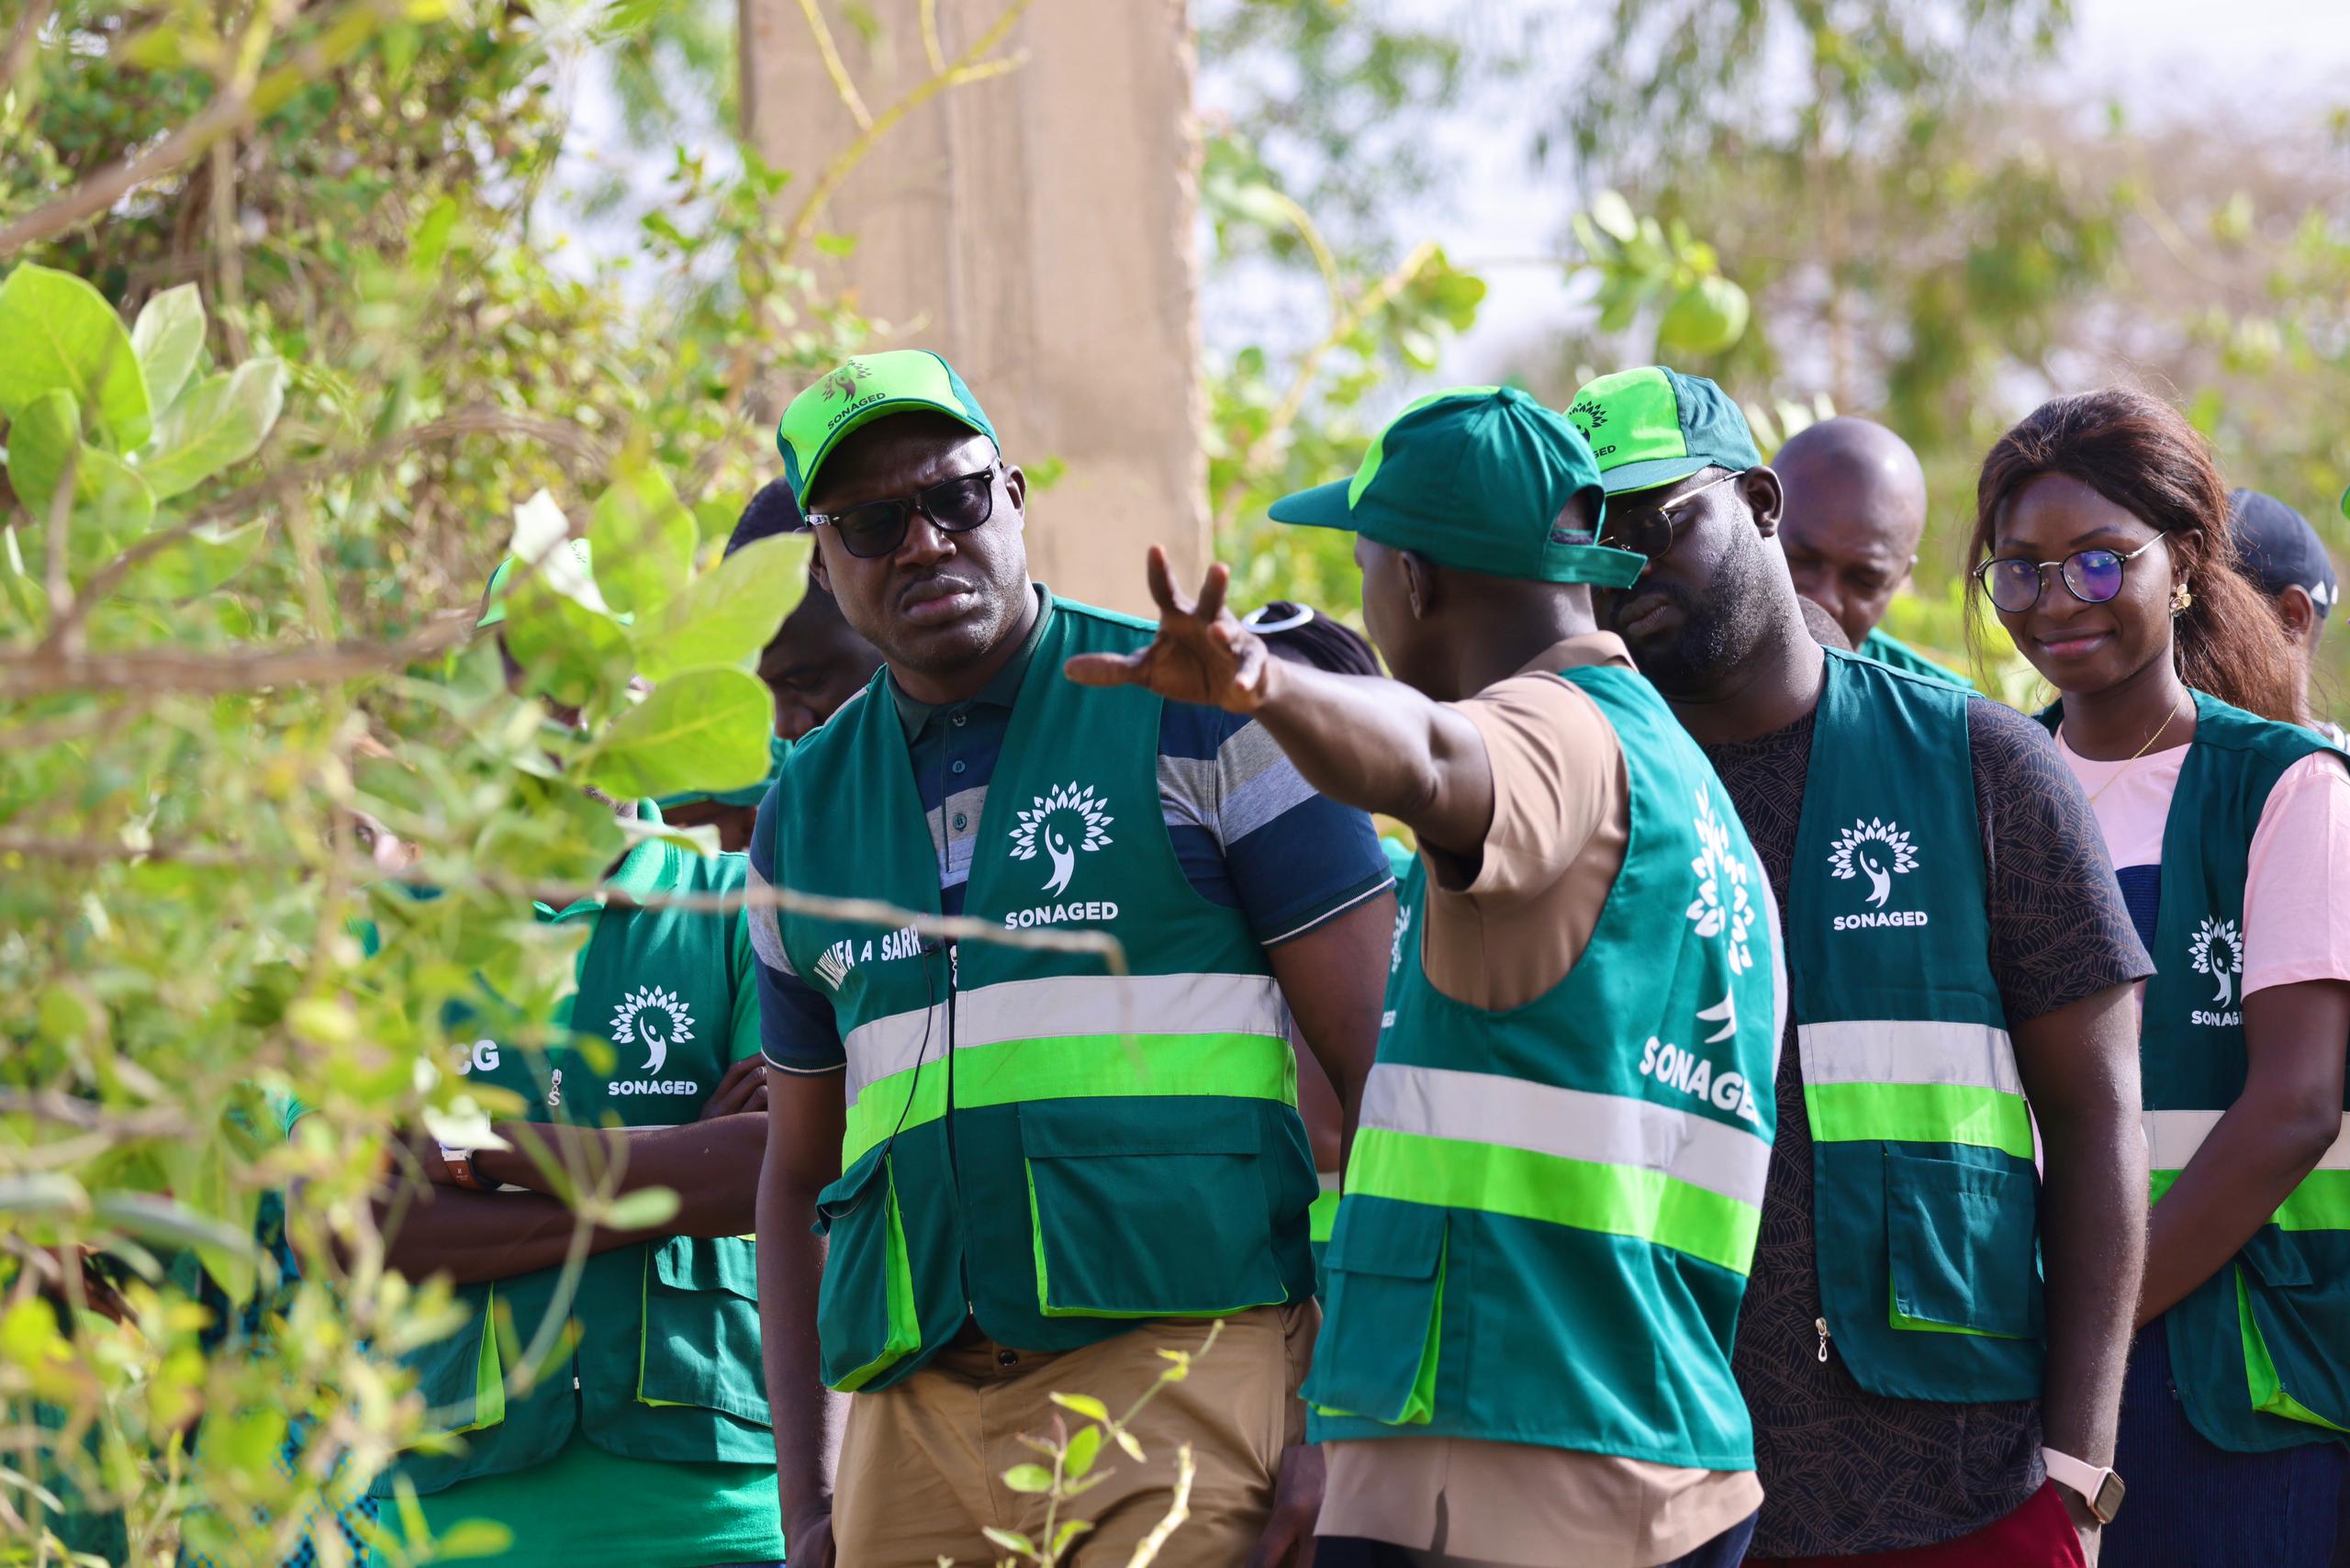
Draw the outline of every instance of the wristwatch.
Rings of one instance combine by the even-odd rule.
[[[2052,1449],[2043,1449],[2044,1466],[2049,1478],[2076,1493],[2083,1500],[2090,1514],[2102,1525],[2110,1523],[2120,1510],[2126,1491],[2121,1476],[2109,1467],[2100,1467]]]
[[[487,1191],[487,1186],[475,1172],[471,1164],[472,1148],[438,1143],[438,1149],[453,1184],[475,1191]]]

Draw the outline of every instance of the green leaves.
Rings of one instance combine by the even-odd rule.
[[[745,787],[766,777],[769,764],[767,737],[772,731],[773,698],[756,676],[733,668],[702,668],[684,672],[660,683],[645,700],[616,720],[590,749],[584,769],[587,783],[621,799],[704,790],[722,790]]]
[[[738,664],[755,659],[805,593],[807,562],[813,546],[806,535],[780,535],[752,543],[690,584],[655,625],[639,629],[638,672],[657,684],[681,671],[699,666]]]
[[[699,531],[694,517],[680,504],[666,475],[647,463],[626,472],[595,501],[588,533],[598,582],[611,610],[646,620],[661,612],[691,582]]]
[[[145,442],[151,427],[150,392],[130,337],[104,297],[91,285],[68,274],[28,263],[17,267],[0,286],[0,342],[8,346],[0,359],[0,410],[13,419],[25,408],[53,390],[70,391],[79,408],[94,415],[96,432],[117,450],[133,449]]]
[[[193,384],[159,422],[151,450],[141,455],[139,469],[160,499],[176,496],[254,454],[276,421],[283,407],[285,375],[283,363],[274,358],[256,358],[238,366],[233,373],[215,374]]]
[[[177,398],[199,363],[205,342],[206,319],[196,285],[188,282],[162,292],[147,301],[132,329],[131,342],[146,380],[150,398],[157,409],[168,409]]]

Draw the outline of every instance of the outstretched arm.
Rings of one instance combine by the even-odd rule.
[[[1139,685],[1172,700],[1206,704],[1253,717],[1282,748],[1309,784],[1331,800],[1404,822],[1425,844],[1466,858],[1478,855],[1494,813],[1494,786],[1489,758],[1474,726],[1456,710],[1389,678],[1335,675],[1271,657],[1259,639],[1225,607],[1230,571],[1221,562],[1211,566],[1196,602],[1175,592],[1163,549],[1151,547],[1147,576],[1161,614],[1157,640],[1136,655],[1084,655],[1068,661],[1069,679],[1091,686]]]

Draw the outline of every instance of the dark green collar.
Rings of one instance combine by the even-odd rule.
[[[1021,647],[978,694],[963,702],[934,705],[923,703],[906,695],[891,673],[887,676],[887,687],[909,744],[914,742],[936,715],[969,704],[987,704],[1007,710],[1013,708],[1053,609],[1052,596],[1041,583],[1032,586],[1039,603],[1038,612]]]

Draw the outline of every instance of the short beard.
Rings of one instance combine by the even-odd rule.
[[[1760,537],[1751,527],[1738,527],[1705,592],[1692,596],[1673,587],[1660,587],[1684,613],[1681,627],[1670,643],[1640,651],[1639,669],[1660,691],[1677,698],[1699,698],[1719,689],[1763,642],[1771,624],[1767,594],[1769,563]]]

